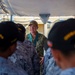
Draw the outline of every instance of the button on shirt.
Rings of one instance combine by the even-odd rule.
[[[24,70],[19,67],[15,66],[12,62],[7,59],[0,57],[0,75],[27,75],[27,74]]]

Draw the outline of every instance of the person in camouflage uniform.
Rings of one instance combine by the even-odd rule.
[[[12,62],[21,67],[30,75],[39,75],[40,71],[40,69],[39,58],[35,49],[33,45],[30,41],[26,40],[25,39],[25,33],[26,31],[24,27],[22,26],[24,25],[18,24],[17,24],[20,34],[21,34],[18,42],[17,43],[17,49],[15,53],[9,58]]]
[[[44,44],[46,43],[47,39],[45,36],[37,31],[38,27],[38,23],[36,21],[32,20],[29,25],[30,27],[30,32],[31,33],[27,34],[26,39],[27,39],[33,43],[36,49],[40,59],[40,62],[42,65],[43,61],[43,57],[44,53],[43,55],[44,51]]]
[[[16,49],[16,43],[18,39],[18,30],[15,23],[10,21],[5,21],[7,22],[1,22],[0,25],[0,75],[27,75],[27,73],[21,68],[17,66],[10,61],[8,59],[9,56],[13,54]]]

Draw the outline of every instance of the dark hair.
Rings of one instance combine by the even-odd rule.
[[[22,42],[25,40],[25,34],[26,30],[24,26],[23,25],[18,23],[17,26],[19,31],[19,35],[18,40]]]

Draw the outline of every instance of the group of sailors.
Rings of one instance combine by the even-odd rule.
[[[30,33],[26,35],[26,31],[25,27],[21,24],[17,24],[11,21],[5,21],[0,23],[0,75],[75,75],[75,57],[75,19],[71,18],[70,19],[55,23],[50,31],[49,30],[48,38],[46,37],[42,34],[38,32],[38,23],[36,21],[32,20],[29,25],[30,29]],[[45,51],[45,56],[44,53],[44,49]]]

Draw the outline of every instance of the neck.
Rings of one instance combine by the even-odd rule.
[[[6,59],[8,59],[8,56],[0,53],[0,57],[2,57]]]
[[[31,33],[33,38],[35,38],[37,33],[36,31],[35,33]]]
[[[62,66],[62,69],[72,68],[75,67],[75,55],[72,55],[72,57],[68,57],[68,58],[64,60],[64,62]]]
[[[10,52],[9,51],[11,50],[7,49],[6,51],[2,52],[0,52],[0,56],[6,59],[8,59],[9,55],[10,57]]]

